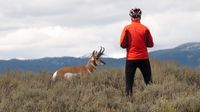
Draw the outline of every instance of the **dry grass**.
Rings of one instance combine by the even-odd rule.
[[[70,81],[63,80],[59,80],[48,89],[47,88],[48,82],[50,77],[50,73],[42,73],[36,74],[28,72],[11,72],[4,74],[0,75],[0,112],[200,112],[200,69],[191,69],[187,67],[179,68],[175,63],[171,62],[161,63],[156,61],[152,61],[152,68],[154,84],[145,87],[142,76],[138,70],[136,75],[135,82],[134,93],[132,97],[124,97],[124,69],[106,69],[81,78]]]

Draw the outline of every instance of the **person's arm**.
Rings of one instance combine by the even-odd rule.
[[[148,28],[145,33],[145,37],[146,41],[145,39],[146,43],[146,47],[153,47],[154,45],[153,39],[149,30]]]
[[[128,46],[128,34],[129,34],[126,28],[127,27],[125,27],[122,32],[120,39],[120,46],[123,48],[127,48]]]

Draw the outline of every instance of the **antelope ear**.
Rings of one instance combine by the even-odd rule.
[[[95,49],[92,53],[92,56],[96,55],[95,54]]]

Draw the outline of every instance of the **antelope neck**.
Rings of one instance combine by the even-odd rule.
[[[92,72],[96,69],[96,66],[92,63],[88,62],[86,65],[86,67],[90,74]]]

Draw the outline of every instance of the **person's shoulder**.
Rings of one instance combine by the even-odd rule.
[[[131,24],[128,24],[124,27],[127,29],[129,29],[131,26]]]
[[[140,24],[140,28],[145,32],[149,32],[149,28],[145,25],[144,24]]]
[[[147,26],[141,23],[141,25],[145,30],[149,30]]]

